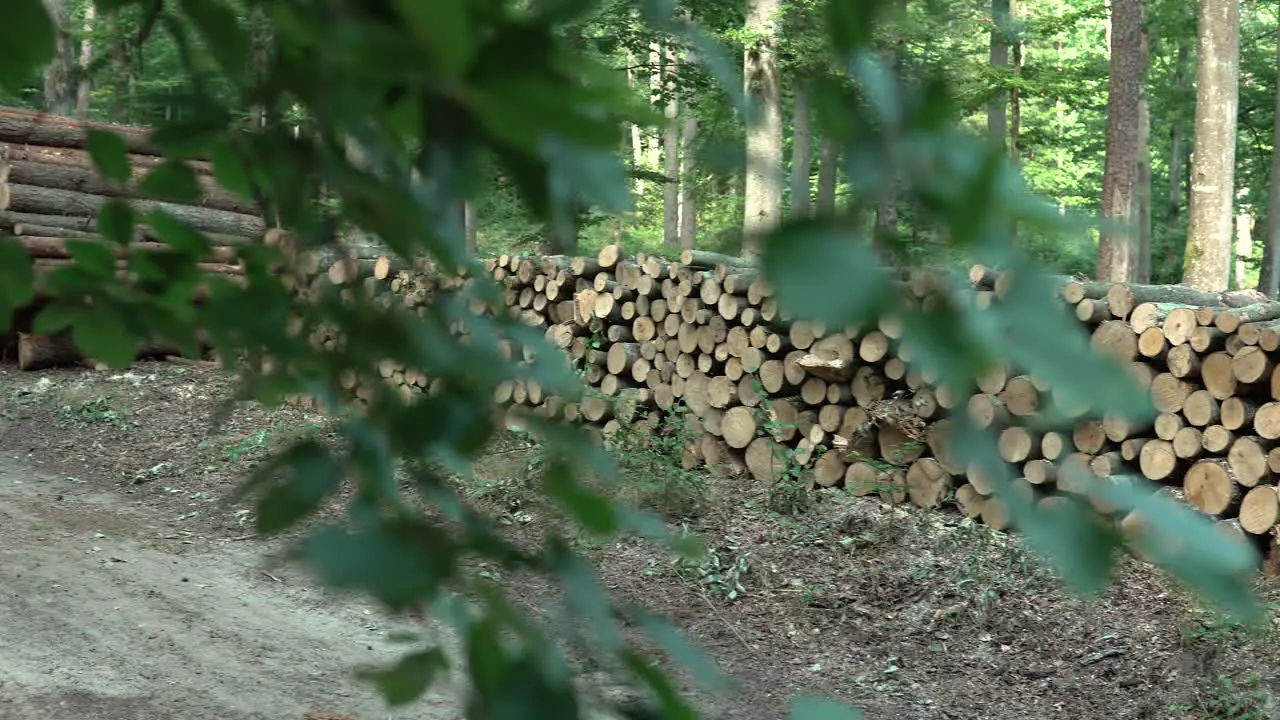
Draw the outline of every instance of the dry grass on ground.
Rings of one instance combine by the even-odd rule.
[[[1116,580],[1101,598],[1085,601],[1070,594],[1016,536],[989,531],[950,512],[924,512],[832,491],[796,495],[785,504],[748,480],[708,478],[679,469],[678,459],[653,454],[621,458],[638,469],[626,475],[619,494],[666,513],[674,529],[700,537],[709,550],[700,560],[682,560],[648,541],[577,536],[574,542],[596,562],[605,584],[620,599],[637,600],[676,620],[692,639],[711,652],[738,684],[726,697],[704,697],[710,716],[732,718],[783,718],[788,697],[804,690],[830,694],[867,709],[869,718],[1160,718],[1280,718],[1280,651],[1275,622],[1264,628],[1242,628],[1203,608],[1162,574],[1129,558],[1121,561]],[[241,403],[223,427],[211,432],[208,423],[233,381],[217,370],[165,363],[140,363],[123,373],[64,370],[33,374],[0,369],[0,452],[104,492],[122,495],[157,519],[157,538],[224,539],[251,535],[252,508],[221,505],[245,472],[297,433],[322,431],[324,418],[293,409],[266,410]],[[504,435],[479,463],[477,477],[462,488],[517,537],[533,542],[562,524],[530,488],[539,452],[516,436]],[[554,605],[554,589],[524,577],[501,579],[519,586],[530,607],[541,612]],[[1280,590],[1260,584],[1267,600],[1280,600]]]

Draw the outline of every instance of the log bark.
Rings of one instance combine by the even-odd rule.
[[[0,187],[0,209],[5,211],[90,218],[95,217],[108,199],[103,196],[10,183]],[[139,212],[163,210],[198,230],[241,236],[261,237],[267,229],[261,217],[219,210],[148,200],[136,200],[131,203]]]
[[[7,163],[8,173],[7,182],[112,197],[131,199],[149,199],[137,186],[137,182],[126,184],[103,179],[94,168],[86,168],[74,165],[63,165],[11,160]],[[254,202],[239,198],[222,189],[212,177],[196,175],[203,196],[191,205],[257,216],[261,212]],[[135,177],[139,183],[143,178]]]
[[[151,131],[142,128],[112,125],[102,123],[78,120],[68,117],[12,108],[0,109],[0,141],[23,145],[48,146],[79,149],[86,147],[89,129],[110,131],[122,137],[129,152],[142,155],[158,156],[164,154],[150,139]]]

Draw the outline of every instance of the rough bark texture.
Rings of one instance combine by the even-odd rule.
[[[682,150],[681,165],[680,224],[679,233],[681,249],[694,249],[696,245],[698,206],[698,181],[696,157],[698,134],[698,119],[694,113],[687,110],[681,134],[681,146]]]
[[[1132,207],[1139,135],[1139,106],[1142,65],[1141,38],[1141,0],[1112,0],[1111,60],[1108,107],[1107,148],[1104,166],[1102,212],[1103,220],[1117,224],[1128,224]],[[1127,229],[1104,229],[1100,234],[1097,276],[1100,280],[1122,282],[1130,280],[1132,272],[1132,238]]]
[[[96,217],[102,206],[107,200],[105,196],[17,184],[3,185],[0,210],[21,213],[74,216],[88,218]],[[260,217],[214,209],[146,200],[136,200],[131,204],[140,212],[162,210],[187,223],[198,230],[240,236],[261,236],[265,231],[265,224]]]
[[[794,93],[793,140],[791,176],[791,213],[793,217],[804,218],[811,216],[811,187],[813,134],[811,109],[807,91],[798,85]]]
[[[1169,174],[1166,199],[1165,225],[1171,227],[1176,223],[1180,214],[1183,188],[1183,167],[1185,160],[1185,124],[1180,114],[1175,112],[1170,133],[1170,151]],[[1175,76],[1175,86],[1178,93],[1185,91],[1187,83],[1188,50],[1184,40],[1179,37],[1176,41],[1178,46]]]
[[[1152,202],[1152,185],[1149,105],[1146,98],[1141,98],[1139,104],[1139,125],[1138,158],[1135,199],[1136,247],[1134,248],[1133,281],[1140,283],[1147,283],[1151,282]]]
[[[52,21],[55,28],[55,53],[49,64],[45,67],[43,75],[44,95],[44,106],[46,111],[62,115],[72,115],[75,111],[75,89],[72,83],[75,67],[75,51],[70,32],[70,16],[68,0],[42,0],[42,4]]]
[[[665,112],[666,123],[663,134],[663,172],[667,179],[663,188],[664,212],[663,235],[665,245],[671,247],[679,246],[679,210],[680,192],[679,171],[680,167],[679,148],[679,107],[676,90],[677,61],[672,48],[669,44],[666,48],[664,79],[666,97]]]
[[[753,257],[759,254],[761,237],[779,224],[782,201],[783,127],[781,108],[781,84],[776,53],[777,42],[772,20],[780,8],[781,0],[747,0],[746,28],[757,38],[744,51],[744,83],[747,96],[754,102],[758,114],[748,126],[746,136],[746,163],[743,250],[744,256]]]
[[[95,16],[95,6],[92,2],[85,6],[83,25],[84,36],[81,42],[80,57],[80,76],[78,81],[75,112],[76,117],[81,120],[86,119],[90,105],[92,85],[89,68],[93,58],[93,45],[92,38]]]
[[[1280,291],[1280,255],[1277,251],[1280,246],[1280,91],[1275,97],[1276,119],[1273,130],[1273,152],[1271,173],[1269,183],[1268,210],[1265,228],[1263,254],[1257,290],[1274,299]],[[1278,33],[1276,54],[1277,78],[1280,83],[1280,33]]]
[[[1197,91],[1190,216],[1182,282],[1192,287],[1207,290],[1226,290],[1230,277],[1235,152],[1238,104],[1239,48],[1239,6],[1237,0],[1199,0],[1199,30],[1196,84]]]
[[[990,65],[1000,73],[1009,65],[1009,47],[1004,36],[1008,31],[1010,19],[1010,0],[991,0],[992,18],[990,37]],[[1007,140],[1007,112],[1008,98],[1004,92],[995,92],[987,103],[987,130],[992,140],[1004,146]]]

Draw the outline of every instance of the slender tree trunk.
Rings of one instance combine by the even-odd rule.
[[[990,34],[990,65],[999,73],[1009,65],[1009,48],[1006,38],[1010,23],[1010,0],[992,0],[992,28]],[[1007,114],[1008,96],[1006,91],[1000,91],[993,94],[987,106],[987,129],[991,139],[1004,147],[1007,141],[1008,129],[1008,119]]]
[[[1234,173],[1238,104],[1239,52],[1239,0],[1199,0],[1198,49],[1196,83],[1197,92],[1192,173],[1192,193],[1187,242],[1182,281],[1193,288],[1209,291],[1222,291],[1228,288],[1231,261]]]
[[[674,49],[669,43],[666,48],[665,86],[666,92],[666,101],[665,112],[666,124],[663,135],[663,172],[667,179],[664,184],[664,220],[663,229],[664,245],[671,247],[679,246],[680,161],[679,152],[679,106],[676,89],[677,75],[677,63]]]
[[[696,244],[698,209],[698,180],[697,167],[698,119],[688,94],[683,105],[685,116],[681,133],[680,200],[679,237],[682,249],[696,249]],[[696,55],[691,50],[686,53],[686,64],[690,66],[696,65]]]
[[[1136,240],[1132,276],[1133,282],[1150,283],[1152,272],[1151,262],[1152,220],[1152,186],[1149,107],[1147,99],[1144,97],[1139,100],[1139,112],[1138,163],[1136,176],[1135,209],[1133,215],[1136,226]]]
[[[791,214],[798,218],[807,218],[812,214],[811,201],[811,186],[813,146],[813,130],[810,104],[807,92],[804,88],[797,85],[794,94],[793,140],[791,187]]]
[[[838,140],[826,131],[821,135],[820,148],[818,187],[816,213],[822,217],[833,217],[835,213],[835,201],[839,170],[840,149]]]
[[[470,200],[466,200],[463,204],[463,220],[467,251],[470,256],[474,256],[478,254],[478,233],[477,228],[475,206],[474,202]]]
[[[76,117],[83,120],[87,118],[90,107],[91,98],[92,82],[90,66],[93,60],[94,49],[92,37],[96,9],[93,3],[85,5],[83,27],[84,37],[81,42],[80,57],[80,70],[76,101]]]
[[[1021,164],[1021,152],[1020,139],[1022,112],[1021,95],[1019,86],[1016,82],[1010,87],[1009,94],[1010,113],[1009,134],[1009,146],[1010,156],[1016,166]],[[1016,41],[1011,45],[1012,63],[1012,73],[1015,80],[1019,80],[1021,75],[1024,61],[1024,47],[1022,41]],[[1010,17],[1018,17],[1023,5],[1011,0]]]
[[[1141,40],[1141,0],[1112,0],[1111,64],[1108,103],[1107,149],[1104,164],[1102,215],[1104,221],[1113,225],[1129,225],[1131,220],[1139,135],[1139,109],[1142,63]],[[1104,227],[1100,235],[1098,250],[1097,278],[1104,281],[1123,282],[1131,280],[1132,238],[1130,228]]]
[[[1168,187],[1164,221],[1167,228],[1172,229],[1178,222],[1182,200],[1184,195],[1184,178],[1188,177],[1184,172],[1186,157],[1185,125],[1179,108],[1174,107],[1170,136],[1170,153]],[[1188,63],[1188,47],[1180,36],[1177,40],[1177,56],[1175,74],[1175,86],[1179,94],[1186,89],[1188,77],[1187,67]]]
[[[1233,290],[1245,287],[1248,262],[1253,252],[1253,229],[1255,220],[1253,215],[1252,208],[1246,207],[1241,208],[1235,219],[1235,259],[1230,286]]]
[[[655,109],[664,108],[662,74],[663,68],[661,43],[651,42],[649,52],[650,78],[650,101]],[[649,134],[647,165],[649,170],[655,170],[660,166],[661,146],[661,135],[657,133]]]
[[[74,115],[76,108],[76,93],[72,83],[75,66],[75,51],[70,32],[70,16],[68,0],[42,0],[43,5],[55,28],[55,54],[43,72],[43,91],[44,109],[51,113],[68,116]]]
[[[629,129],[633,166],[637,169],[646,169],[646,158],[644,144],[644,135],[643,128],[637,124],[630,124]],[[628,51],[627,83],[630,87],[634,87],[636,80],[635,68],[637,64],[637,58],[634,52]],[[642,196],[645,189],[645,181],[640,178],[635,178],[635,194]]]
[[[752,258],[759,254],[762,237],[777,226],[780,220],[783,191],[783,125],[781,109],[781,85],[776,53],[777,38],[773,28],[773,20],[781,6],[781,0],[747,0],[746,27],[760,39],[748,46],[744,53],[744,83],[747,96],[757,105],[758,117],[748,125],[746,136],[746,170],[744,196],[743,256]]]
[[[1269,181],[1268,208],[1263,241],[1263,256],[1260,271],[1258,290],[1273,298],[1280,294],[1280,228],[1280,85],[1278,85],[1275,100],[1276,115],[1273,130],[1273,154]],[[1276,61],[1277,82],[1280,83],[1280,32],[1277,36]]]

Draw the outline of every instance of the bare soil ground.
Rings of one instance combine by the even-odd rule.
[[[252,508],[221,505],[247,471],[281,443],[324,422],[303,412],[240,406],[218,432],[208,429],[216,404],[230,392],[230,379],[216,370],[166,363],[140,363],[125,373],[73,370],[27,373],[0,367],[0,715],[14,720],[161,718],[453,718],[459,704],[446,690],[394,715],[350,675],[355,666],[396,657],[389,632],[413,626],[358,598],[332,596],[275,555],[280,546],[251,540]],[[1280,655],[1276,620],[1261,628],[1241,628],[1201,606],[1161,573],[1127,558],[1104,596],[1087,601],[1072,596],[1014,536],[987,531],[948,512],[919,512],[833,491],[814,494],[797,512],[772,512],[762,490],[743,480],[711,480],[705,488],[663,487],[662,477],[647,477],[626,488],[628,495],[673,512],[673,524],[701,537],[713,552],[705,560],[679,562],[667,551],[644,540],[576,538],[617,598],[636,599],[672,618],[737,681],[726,696],[699,695],[710,718],[781,718],[792,695],[808,691],[833,695],[866,709],[868,718],[990,718],[994,719],[1103,718],[1203,719],[1280,717]],[[515,534],[533,540],[559,522],[528,490],[536,452],[512,440],[481,460],[479,481],[466,489]],[[555,601],[553,589],[525,578],[513,578],[531,610],[542,611]],[[1274,586],[1259,583],[1265,598],[1280,599]]]

